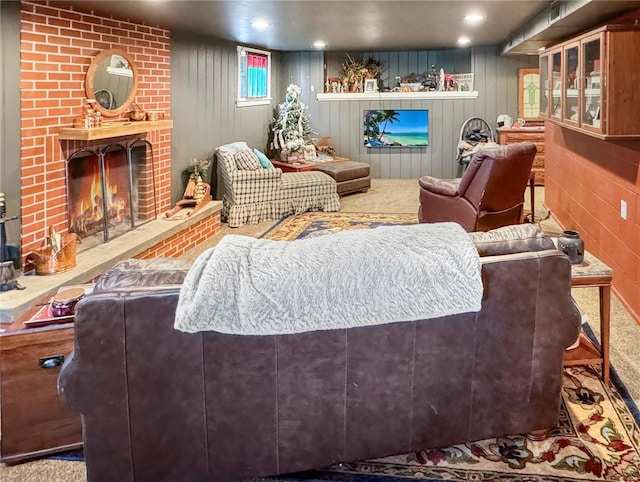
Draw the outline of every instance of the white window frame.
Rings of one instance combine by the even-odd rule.
[[[271,54],[270,52],[243,46],[237,46],[237,84],[236,105],[239,107],[263,105],[271,104],[272,99],[271,94]],[[267,58],[267,94],[265,97],[253,98],[244,98],[240,96],[242,91],[242,73],[241,69],[242,63],[242,57],[243,53],[254,53],[266,56]]]

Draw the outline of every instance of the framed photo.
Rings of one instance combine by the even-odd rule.
[[[378,89],[377,84],[377,79],[365,79],[364,82],[364,92],[377,92]]]
[[[458,91],[473,91],[474,87],[474,73],[464,73],[460,74],[450,74],[455,80],[458,87]]]

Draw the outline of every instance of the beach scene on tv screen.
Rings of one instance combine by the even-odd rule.
[[[365,147],[421,147],[428,146],[428,110],[364,110],[363,115],[363,123],[364,143]]]

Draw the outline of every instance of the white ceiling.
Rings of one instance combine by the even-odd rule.
[[[460,35],[469,36],[472,45],[504,45],[506,53],[535,53],[538,47],[567,37],[581,30],[600,24],[623,11],[640,7],[640,1],[591,0],[553,1],[545,0],[458,0],[440,1],[396,0],[384,1],[346,0],[212,0],[208,1],[162,0],[83,0],[51,3],[67,5],[79,10],[92,10],[99,14],[212,36],[240,43],[262,47],[272,50],[293,51],[313,50],[313,41],[324,40],[327,44],[326,50],[347,51],[430,50],[457,47],[456,42]],[[469,11],[485,14],[486,22],[475,26],[465,24],[464,17]],[[271,26],[262,32],[251,27],[251,21],[257,17],[265,18]],[[559,17],[550,20],[550,11],[559,11]]]

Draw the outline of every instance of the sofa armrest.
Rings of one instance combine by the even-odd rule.
[[[538,334],[540,347],[551,342],[551,339],[557,339],[563,348],[569,347],[579,335],[582,321],[581,313],[571,295],[571,265],[567,256],[554,248],[529,252],[514,252],[507,254],[485,256],[480,259],[485,297],[483,301],[483,312],[489,297],[503,309],[515,300],[513,287],[518,286],[530,297],[528,301],[535,310],[536,326],[534,332]],[[557,323],[559,318],[563,323]]]
[[[520,225],[511,225],[498,228],[485,232],[472,232],[470,235],[480,256],[491,256],[523,252],[528,252],[548,250],[554,250],[555,246],[551,238],[542,231],[538,226],[531,224],[522,224]]]

